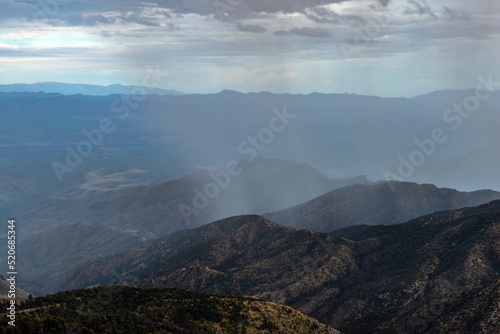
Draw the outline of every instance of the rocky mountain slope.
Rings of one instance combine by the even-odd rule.
[[[152,245],[103,259],[77,274],[64,287],[77,288],[98,284],[128,284],[146,287],[171,286],[213,292],[255,296],[288,305],[331,325],[346,333],[360,333],[359,327],[382,333],[400,333],[400,325],[389,325],[393,319],[406,318],[405,322],[398,319],[397,324],[406,324],[408,332],[417,332],[416,325],[410,321],[411,310],[424,308],[429,301],[440,300],[449,295],[459,300],[461,294],[486,287],[500,278],[500,200],[477,207],[440,212],[421,217],[404,224],[389,226],[357,226],[337,231],[331,235],[279,226],[259,216],[243,216],[226,219],[189,231],[184,231],[157,241]],[[438,305],[442,309],[439,314],[444,316],[451,304],[445,301]],[[475,318],[464,316],[468,323],[476,324]]]
[[[377,326],[373,333],[385,333],[389,332],[410,333],[418,332],[423,333],[500,333],[500,280],[497,280],[486,286],[453,294],[444,292],[440,295],[431,298],[427,298],[424,302],[417,305],[412,305],[399,312],[399,316],[387,318],[391,319]],[[357,327],[361,331],[364,325],[363,321],[360,321]],[[368,322],[374,320],[367,317]]]

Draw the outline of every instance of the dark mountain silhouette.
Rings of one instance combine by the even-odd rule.
[[[435,185],[393,181],[389,183],[384,182],[373,185],[355,185],[336,190],[305,203],[279,212],[263,214],[267,218],[276,223],[287,226],[292,226],[298,229],[307,229],[322,232],[330,232],[337,229],[362,224],[375,225],[382,224],[391,225],[405,222],[409,220],[432,212],[480,205],[496,199],[500,199],[500,192],[485,190],[470,192],[463,192],[446,188],[437,188]]]
[[[170,286],[214,292],[254,296],[286,304],[333,326],[346,333],[360,333],[359,328],[371,333],[417,333],[423,326],[432,327],[433,322],[412,311],[425,309],[432,300],[439,316],[447,317],[457,304],[462,309],[459,320],[448,316],[450,328],[464,322],[470,328],[498,316],[498,309],[492,308],[478,320],[473,311],[467,311],[467,294],[489,286],[500,278],[500,200],[476,207],[440,212],[418,218],[407,223],[390,226],[356,226],[340,230],[331,235],[279,226],[259,216],[242,216],[230,218],[161,239],[148,246],[103,259],[80,272],[67,282],[64,288],[76,288],[99,284],[129,284],[145,287]]]

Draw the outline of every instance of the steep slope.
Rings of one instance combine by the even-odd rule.
[[[433,298],[429,298],[419,304],[410,306],[399,312],[399,315],[379,325],[372,333],[385,333],[389,332],[406,333],[420,332],[431,333],[475,333],[492,334],[500,332],[500,280],[497,280],[492,283],[484,287],[453,294],[444,292],[439,296]],[[360,331],[363,323],[361,320],[359,325]]]
[[[429,332],[434,333],[450,333],[464,331],[471,333],[500,333],[500,279],[485,287],[461,294],[453,304],[435,321],[431,322],[429,326]]]
[[[308,165],[287,161],[257,157],[252,162],[242,161],[239,166],[234,168],[234,176],[225,171],[199,170],[182,178],[142,187],[132,187],[102,192],[75,198],[53,200],[23,215],[20,220],[25,222],[25,233],[31,233],[54,224],[87,221],[99,221],[118,228],[152,232],[160,236],[164,236],[182,229],[195,227],[233,215],[280,210],[306,201],[337,188],[357,183],[367,183],[366,178],[361,177],[344,180],[331,180],[323,176]]]
[[[236,294],[248,294],[249,288],[253,291],[265,292],[269,290],[260,284],[274,282],[278,283],[283,273],[283,267],[292,267],[297,257],[307,257],[308,251],[313,251],[318,245],[318,233],[307,231],[297,231],[292,228],[281,227],[259,216],[239,216],[222,220],[193,230],[181,232],[158,241],[149,247],[129,251],[111,258],[104,259],[77,275],[66,288],[74,288],[96,284],[110,284],[117,281],[112,272],[117,268],[124,283],[145,286],[155,286],[167,281],[189,289],[206,289],[216,292],[231,291]],[[287,257],[283,251],[288,251],[294,258]],[[276,267],[277,262],[281,264],[282,268]],[[348,255],[346,261],[351,260]]]
[[[477,207],[441,212],[421,217],[407,223],[391,226],[358,226],[337,231],[332,235],[278,226],[259,216],[241,216],[223,220],[193,230],[181,232],[157,241],[152,245],[101,260],[76,275],[64,288],[76,288],[99,284],[123,283],[146,287],[167,285],[220,293],[231,293],[256,296],[288,305],[348,333],[358,333],[359,324],[363,324],[363,330],[375,330],[395,317],[403,316],[408,307],[424,307],[427,300],[440,298],[445,294],[456,294],[483,287],[500,278],[500,200]],[[386,333],[399,333],[396,328]]]
[[[3,317],[2,326],[7,329],[7,333],[30,332],[71,333],[175,333],[187,334],[210,333],[272,333],[335,334],[339,332],[289,307],[250,298],[216,295],[169,288],[143,289],[120,286],[68,291],[37,298],[23,304],[18,312],[16,329],[7,327],[7,318]]]
[[[336,190],[305,203],[279,212],[263,214],[265,217],[278,224],[295,227],[299,229],[306,229],[323,232],[330,232],[337,229],[354,225],[365,224],[371,225],[384,224],[388,225],[402,223],[414,218],[437,211],[455,209],[483,204],[496,199],[500,199],[500,192],[485,190],[470,192],[462,192],[452,189],[438,188],[433,185],[391,181],[390,183],[384,182],[373,185],[355,185]]]
[[[361,329],[376,333],[422,333],[460,333],[449,329],[469,328],[468,333],[497,333],[489,324],[489,319],[498,317],[498,305],[490,304],[495,298],[496,281],[500,278],[500,201],[495,201],[478,207],[439,212],[419,218],[405,224],[393,226],[356,226],[334,232],[334,235],[348,237],[354,240],[367,240],[375,237],[382,242],[393,244],[384,250],[386,267],[391,267],[403,274],[401,282],[395,282],[388,295],[379,294],[379,298],[385,301],[384,308],[372,311],[344,328],[346,333],[359,333]],[[471,296],[479,296],[487,291],[493,292],[492,296],[475,301]],[[374,254],[363,261],[371,262],[381,254]],[[397,238],[401,238],[400,242],[393,242]]]

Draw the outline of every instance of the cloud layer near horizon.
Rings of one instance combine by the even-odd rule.
[[[468,1],[382,0],[274,0],[180,0],[122,1],[68,0],[7,0],[0,3],[0,56],[2,60],[1,83],[47,81],[79,82],[101,84],[141,84],[146,67],[159,65],[165,77],[161,87],[190,92],[215,92],[226,88],[242,91],[263,91],[302,93],[312,92],[349,92],[387,96],[411,96],[439,89],[474,87],[477,75],[491,74],[500,78],[499,64],[497,59],[500,31],[499,6],[494,0]]]

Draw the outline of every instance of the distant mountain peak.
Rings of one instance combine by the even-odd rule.
[[[234,90],[225,89],[220,92],[216,94],[218,95],[238,95],[245,94]]]

